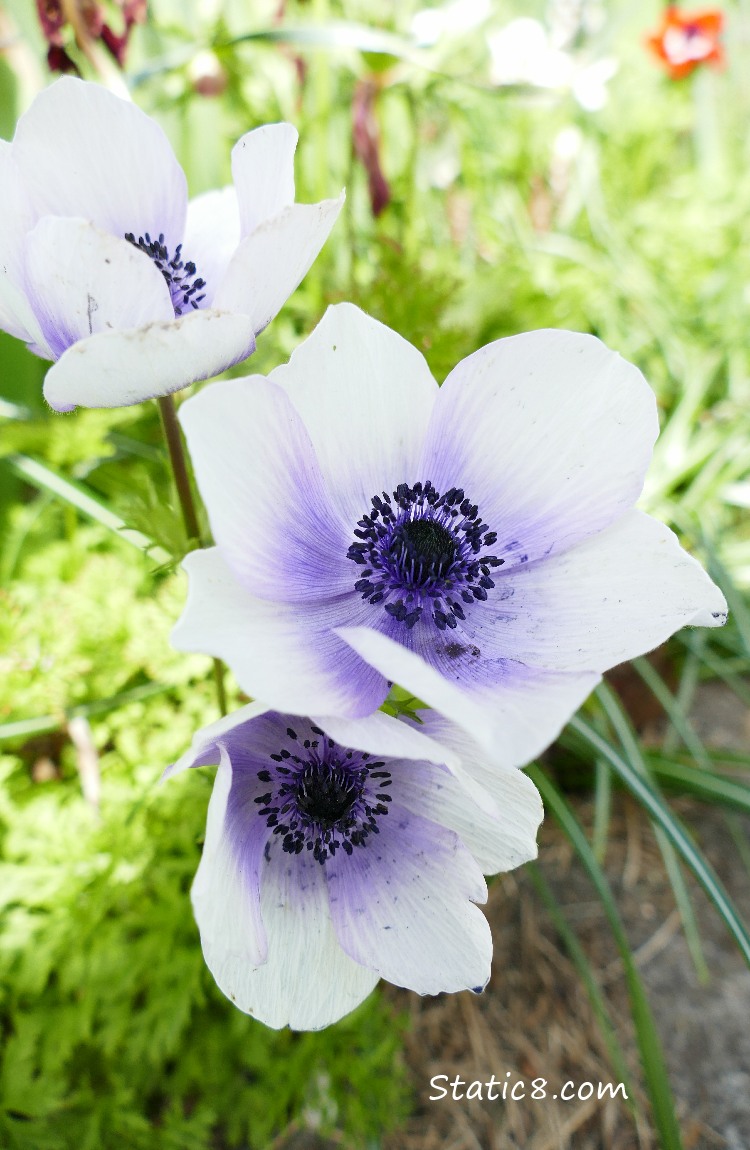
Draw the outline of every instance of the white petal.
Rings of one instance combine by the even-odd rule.
[[[509,767],[525,765],[549,745],[599,681],[599,676],[593,673],[573,674],[552,674],[519,665],[516,673],[480,690],[457,684],[443,675],[418,655],[389,638],[367,627],[339,627],[336,632],[389,681],[396,682],[471,734],[491,761]]]
[[[203,500],[208,510],[214,540],[245,589],[259,597],[290,602],[323,599],[352,592],[357,570],[345,554],[352,539],[331,508],[307,431],[286,393],[261,376],[218,382],[182,404],[180,415]]]
[[[439,390],[422,355],[400,335],[347,303],[330,307],[310,337],[295,350],[289,363],[272,371],[270,379],[285,389],[305,422],[331,494],[352,527],[371,509],[371,498],[385,490],[389,495],[399,483],[413,483],[420,478],[418,463],[430,415]]]
[[[294,203],[295,195],[294,172],[294,155],[298,140],[298,132],[290,123],[278,123],[263,126],[245,134],[235,145],[232,151],[232,173],[239,205],[242,236],[246,236],[263,222],[277,215],[285,208]]]
[[[418,729],[438,743],[450,748],[460,757],[463,769],[476,785],[483,787],[493,799],[493,808],[480,807],[458,780],[438,767],[433,767],[433,786],[425,786],[419,776],[405,771],[393,776],[393,800],[414,812],[454,830],[477,861],[484,875],[512,869],[537,855],[536,835],[543,816],[543,807],[538,791],[529,778],[516,768],[508,768],[489,762],[476,742],[469,734],[433,711],[423,711],[418,713],[424,725]]]
[[[24,290],[23,249],[26,233],[34,226],[35,218],[14,157],[11,144],[0,139],[0,328],[17,338],[36,345],[46,358],[53,358],[47,347]]]
[[[198,651],[225,659],[244,691],[279,711],[302,715],[333,713],[352,716],[369,714],[378,708],[389,690],[383,678],[360,660],[307,605],[299,606],[273,603],[254,598],[242,588],[216,548],[190,553],[182,563],[190,578],[187,606],[170,639],[178,650]]]
[[[463,488],[499,540],[492,550],[509,564],[516,557],[540,558],[553,547],[556,552],[608,525],[637,502],[658,430],[655,398],[639,371],[593,337],[564,331],[538,331],[496,341],[462,361],[446,379],[430,426],[421,469],[440,491],[454,485]]]
[[[315,722],[341,746],[364,751],[383,757],[432,763],[445,765],[475,807],[496,813],[495,802],[489,792],[468,773],[462,761],[460,752],[430,737],[425,726],[419,726],[415,723],[398,720],[378,710],[372,715],[355,719],[327,716],[315,718]]]
[[[163,276],[147,256],[123,239],[116,238],[82,219],[44,216],[25,240],[25,269],[26,291],[47,342],[56,359],[75,342],[98,333],[139,327],[154,321],[170,321],[175,317],[169,291]]]
[[[241,965],[264,963],[267,956],[267,937],[261,914],[260,893],[260,872],[267,835],[249,836],[240,851],[227,832],[227,813],[232,785],[232,768],[227,754],[223,751],[208,810],[205,844],[192,889],[191,895],[207,964],[219,981],[214,968],[219,956],[224,960],[231,960]]]
[[[286,855],[274,844],[271,862],[264,865],[261,889],[261,912],[268,939],[268,957],[264,965],[255,967],[231,952],[232,936],[214,935],[201,924],[202,908],[196,910],[206,961],[220,988],[240,1009],[276,1030],[287,1025],[297,1030],[320,1029],[338,1020],[357,1006],[372,991],[378,980],[377,972],[351,960],[342,950],[332,929],[323,867],[309,858]]]
[[[568,671],[587,668],[600,671],[653,649],[685,625],[721,626],[726,620],[727,602],[697,561],[681,548],[675,535],[664,525],[639,511],[630,511],[615,524],[565,553],[526,567],[519,567],[507,576],[513,595],[502,603],[505,621],[502,625],[509,656],[534,665]]]
[[[252,702],[208,725],[197,732],[193,737],[190,748],[174,763],[169,765],[162,774],[161,782],[190,768],[209,764],[203,760],[208,749],[213,747],[223,736],[234,731],[239,727],[268,712],[268,708],[262,703]]]
[[[257,334],[269,324],[304,277],[327,239],[344,201],[343,193],[337,200],[329,200],[316,204],[293,204],[271,219],[263,222],[241,242],[214,297],[214,306],[248,315]]]
[[[326,864],[332,918],[341,947],[356,961],[374,968],[385,979],[423,994],[483,988],[489,977],[493,943],[487,921],[473,902],[486,900],[486,887],[476,862],[452,833],[393,804],[388,816],[379,820],[379,833],[370,837],[365,848],[355,848],[350,857],[340,852]]]
[[[161,127],[133,104],[114,95],[99,85],[64,76],[37,96],[29,110],[19,120],[12,147],[37,214],[82,217],[118,237],[132,231],[137,237],[149,232],[153,239],[163,232],[171,249],[182,240],[187,196],[185,176]]]
[[[131,405],[153,397],[167,395],[196,381],[210,377],[243,360],[254,350],[254,333],[246,317],[210,310],[201,310],[164,322],[151,323],[134,330],[96,334],[73,345],[48,372],[43,393],[50,405],[59,411],[71,410],[74,406],[111,407]]]
[[[197,272],[207,285],[202,290],[206,297],[204,306],[211,307],[217,288],[225,274],[231,259],[240,241],[240,220],[236,194],[233,186],[218,190],[210,191],[192,199],[188,205],[182,256],[184,262],[192,261],[196,266]]]
[[[403,760],[427,761],[451,767],[459,765],[460,756],[431,738],[415,723],[403,722],[381,711],[377,711],[373,714],[359,719],[349,719],[333,716],[317,717],[313,720],[341,746],[366,752],[373,755]]]

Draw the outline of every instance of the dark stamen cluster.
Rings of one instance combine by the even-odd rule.
[[[311,725],[311,733],[318,738],[301,739],[291,727],[286,729],[292,750],[285,748],[270,756],[274,766],[257,774],[260,781],[271,784],[268,791],[254,800],[260,808],[259,813],[276,835],[282,836],[282,850],[294,855],[308,849],[321,865],[339,849],[351,856],[355,847],[363,846],[370,835],[379,832],[376,817],[386,815],[391,798],[386,792],[391,785],[391,777],[383,761],[371,761],[369,753],[340,748],[319,728]]]
[[[191,261],[183,262],[181,257],[182,251],[182,243],[177,246],[173,257],[169,259],[169,252],[164,242],[165,238],[164,234],[160,234],[157,240],[152,240],[148,232],[136,240],[133,232],[125,234],[125,239],[150,257],[162,274],[169,288],[175,315],[180,316],[187,308],[198,309],[206,294],[197,295],[206,285],[205,281],[197,275],[196,265]]]
[[[372,510],[359,521],[354,533],[358,540],[349,547],[347,557],[365,568],[353,586],[372,605],[382,603],[386,612],[410,630],[421,617],[425,606],[431,605],[433,622],[441,630],[456,628],[458,621],[466,618],[464,605],[486,600],[488,591],[495,586],[490,570],[503,564],[504,560],[493,555],[481,554],[483,548],[496,543],[497,535],[480,519],[477,505],[472,504],[461,488],[452,487],[441,495],[429,481],[412,485],[400,484],[390,497],[386,492],[372,498]]]

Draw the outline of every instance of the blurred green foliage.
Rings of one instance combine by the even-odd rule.
[[[664,424],[644,500],[707,562],[728,593],[734,616],[725,632],[674,641],[677,687],[650,682],[672,724],[661,757],[643,759],[623,721],[591,704],[590,719],[619,749],[623,780],[651,770],[709,796],[739,795],[710,781],[715,764],[685,718],[698,680],[718,674],[746,705],[750,667],[750,528],[750,340],[749,165],[750,82],[735,58],[750,32],[746,8],[728,6],[729,70],[673,84],[647,59],[641,40],[659,12],[656,3],[609,0],[597,29],[579,30],[568,45],[582,67],[608,54],[619,63],[604,108],[585,111],[570,91],[492,86],[488,36],[517,15],[554,15],[555,7],[494,0],[484,22],[420,47],[410,33],[417,0],[376,6],[369,0],[231,0],[197,3],[151,0],[149,22],[133,34],[127,78],[136,100],[164,124],[196,193],[230,181],[229,147],[249,127],[284,118],[300,127],[296,195],[311,202],[347,188],[346,209],[318,262],[238,374],[268,371],[285,360],[331,302],[349,298],[420,346],[439,380],[462,358],[490,339],[548,325],[593,332],[640,366],[657,392]],[[187,893],[199,856],[211,773],[198,771],[158,789],[162,768],[185,750],[196,727],[216,717],[208,660],[172,653],[167,637],[184,599],[184,581],[173,569],[186,548],[154,406],[56,416],[41,401],[44,366],[8,337],[0,336],[0,811],[0,1032],[0,1146],[13,1150],[264,1147],[293,1121],[338,1130],[345,1146],[371,1146],[409,1105],[398,1044],[402,1026],[376,995],[350,1018],[321,1035],[272,1034],[225,1003],[204,969]],[[47,76],[32,4],[7,3],[6,52],[0,60],[0,126],[5,134]],[[352,149],[352,104],[360,83],[374,85],[381,158],[393,199],[378,219],[372,218],[365,171]],[[12,464],[19,456],[42,465],[161,547],[171,562],[148,555]],[[66,723],[73,713],[88,715],[100,757],[100,810],[84,800]],[[593,737],[575,742],[578,768],[596,780],[597,822],[589,868],[597,881],[606,843],[611,771],[591,749]],[[689,937],[695,932],[672,854],[675,893]],[[558,804],[573,840],[578,832],[562,798]]]

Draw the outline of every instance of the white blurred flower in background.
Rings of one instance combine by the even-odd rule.
[[[583,55],[560,45],[561,35],[554,36],[539,20],[521,16],[498,31],[489,34],[487,38],[491,56],[490,75],[492,83],[498,86],[525,84],[540,88],[571,91],[578,103],[587,111],[597,111],[605,105],[607,98],[607,84],[617,71],[617,61],[612,57],[604,57],[592,61],[585,59]],[[566,34],[565,39],[570,41],[571,37]]]

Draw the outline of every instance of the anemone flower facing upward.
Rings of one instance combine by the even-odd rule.
[[[33,352],[55,362],[45,379],[44,394],[52,407],[63,412],[76,406],[115,407],[170,393],[242,361],[255,349],[255,336],[269,323],[308,270],[332,228],[344,197],[308,206],[294,203],[293,157],[298,135],[290,124],[267,125],[243,136],[231,152],[234,187],[207,193],[188,203],[185,177],[161,128],[134,105],[93,84],[65,76],[43,92],[20,119],[13,142],[0,141],[0,328],[27,342]]]
[[[702,64],[707,63],[720,67],[725,60],[720,39],[723,27],[723,13],[716,8],[687,13],[674,6],[667,6],[663,12],[659,30],[648,37],[646,42],[662,63],[672,79],[680,79],[688,75]]]
[[[724,596],[664,525],[635,509],[658,430],[655,397],[638,370],[589,335],[542,330],[494,342],[459,363],[439,389],[420,354],[395,333],[347,303],[330,308],[310,338],[271,377],[219,382],[181,405],[181,417],[217,547],[192,553],[184,560],[190,583],[187,607],[172,636],[176,647],[219,655],[231,666],[244,690],[281,711],[362,716],[378,708],[394,681],[474,734],[488,753],[521,764],[550,742],[607,668],[656,646],[685,624],[719,625],[726,617]]]
[[[165,773],[216,763],[220,764],[209,808],[205,846],[191,894],[206,962],[222,991],[240,1008],[273,1028],[320,1029],[348,1013],[368,995],[380,977],[423,994],[470,989],[481,991],[489,978],[492,946],[488,924],[475,903],[487,900],[483,875],[509,869],[536,856],[535,836],[542,814],[541,801],[531,781],[519,771],[488,769],[474,745],[434,714],[424,713],[422,727],[380,713],[362,720],[309,719],[284,715],[253,704],[200,732],[185,756]]]

